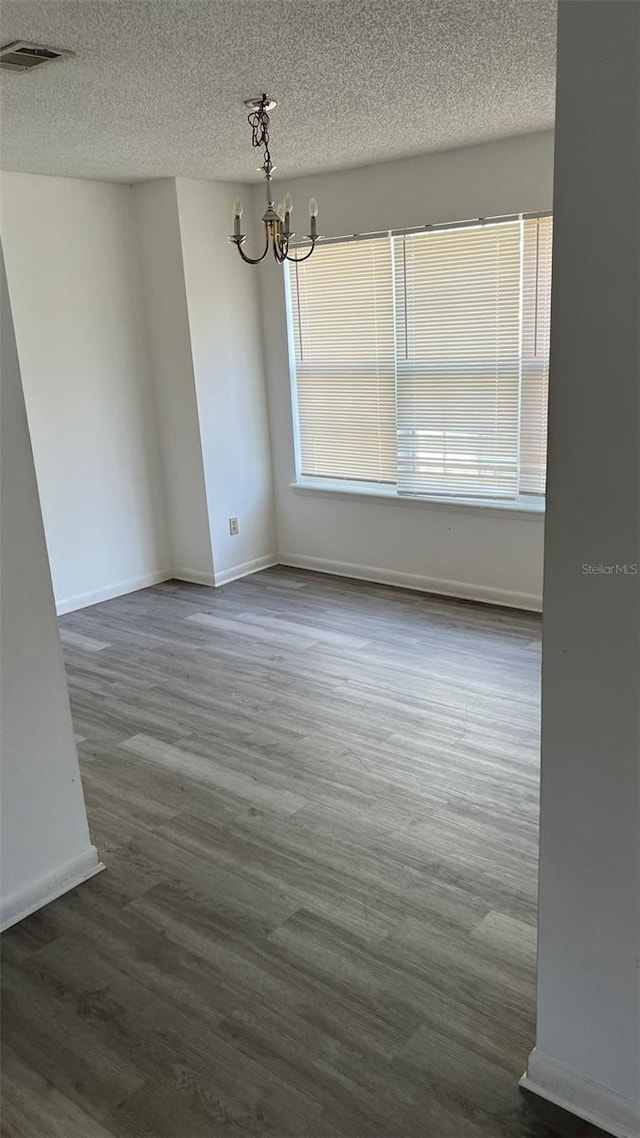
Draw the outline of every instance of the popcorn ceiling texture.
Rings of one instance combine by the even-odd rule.
[[[272,117],[272,152],[280,176],[360,165],[432,150],[440,150],[551,128],[554,110],[556,4],[550,0],[288,0],[40,0],[2,3],[1,42],[22,38],[76,51],[76,59],[49,64],[29,74],[0,74],[4,125],[1,158],[4,169],[129,182],[173,175],[246,181],[259,178],[242,100],[266,89],[279,103]]]

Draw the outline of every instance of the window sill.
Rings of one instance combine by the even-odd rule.
[[[338,495],[347,500],[373,500],[413,508],[423,508],[475,514],[483,514],[488,511],[505,517],[530,518],[534,520],[544,521],[545,511],[545,500],[532,502],[525,497],[514,500],[458,499],[415,497],[399,495],[395,489],[372,484],[324,481],[320,482],[300,480],[290,483],[290,488],[296,492],[309,493],[324,496]]]

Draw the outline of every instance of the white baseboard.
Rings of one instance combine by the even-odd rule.
[[[156,584],[171,578],[173,574],[170,570],[154,571],[154,572],[106,586],[100,589],[78,595],[56,602],[56,609],[57,615],[62,615]]]
[[[60,601],[56,605],[57,614],[61,615],[172,579],[213,587],[217,587],[278,564],[399,587],[456,598],[538,612],[543,608],[540,596],[471,583],[442,579],[284,552],[254,559],[214,574],[180,567],[159,571]]]
[[[436,578],[329,560],[283,552],[278,554],[278,562],[282,565],[353,578],[461,599],[539,612],[542,608],[541,596],[512,591],[476,584]]]
[[[59,616],[172,579],[212,587],[220,586],[258,571],[278,564],[278,559],[273,555],[267,555],[236,566],[216,574],[183,567],[176,567],[151,573],[141,577],[133,578],[89,592],[65,599],[56,603],[56,611]]]
[[[640,1138],[640,1103],[632,1101],[598,1084],[542,1054],[535,1047],[529,1058],[527,1070],[520,1080],[520,1086],[601,1128],[618,1138]]]
[[[134,592],[171,579],[181,580],[186,582],[205,585],[213,587],[216,583],[213,574],[185,568],[178,567],[161,570],[106,586],[100,589],[78,595],[56,602],[56,612],[59,616],[88,607],[95,604]]]
[[[190,569],[182,567],[174,567],[168,575],[168,578],[183,581],[187,583],[191,583],[213,587],[216,583],[215,578],[213,573]]]
[[[275,566],[279,563],[279,559],[272,555],[266,555],[241,564],[215,574],[215,583],[216,587],[226,584],[264,569]]]
[[[0,932],[5,930],[106,868],[100,861],[96,848],[92,844],[87,849],[43,876],[29,882],[23,887],[9,895],[0,902]]]

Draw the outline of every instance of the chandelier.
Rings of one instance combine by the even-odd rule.
[[[319,238],[317,231],[318,203],[312,198],[309,203],[310,233],[306,235],[312,246],[304,255],[296,256],[290,254],[291,243],[296,234],[291,229],[291,216],[293,204],[288,193],[276,207],[273,201],[271,183],[274,169],[269,148],[269,113],[277,104],[264,93],[259,99],[246,99],[245,104],[250,110],[248,121],[252,130],[252,146],[264,148],[264,161],[259,170],[263,172],[266,182],[267,207],[262,218],[265,236],[265,247],[261,255],[255,258],[250,257],[244,253],[242,246],[247,237],[241,232],[242,201],[235,201],[233,210],[234,233],[229,239],[236,247],[243,260],[250,264],[257,264],[265,258],[271,248],[278,264],[286,260],[300,262],[309,259]]]

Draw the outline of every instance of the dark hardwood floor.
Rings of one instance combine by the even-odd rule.
[[[216,590],[170,582],[60,619],[91,833],[107,870],[6,933],[3,939],[3,1136],[17,1138],[584,1138],[600,1131],[521,1092],[516,1085],[534,1041],[540,622],[535,616],[291,570],[273,569]]]

